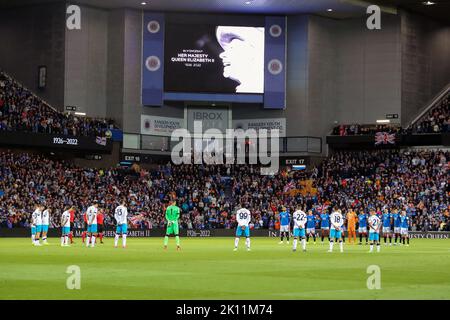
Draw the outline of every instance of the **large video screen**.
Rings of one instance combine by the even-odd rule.
[[[262,94],[264,90],[264,27],[216,25],[201,25],[167,24],[165,33],[164,91],[169,92],[220,93],[251,94]]]

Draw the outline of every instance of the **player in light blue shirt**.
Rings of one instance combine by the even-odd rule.
[[[280,232],[281,242],[280,240],[279,244],[283,244],[284,242],[284,236],[286,236],[287,242],[289,245],[290,225],[290,215],[288,211],[287,211],[285,207],[282,207],[282,211],[279,213],[280,227]]]

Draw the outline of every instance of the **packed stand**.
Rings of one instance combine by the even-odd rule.
[[[450,153],[441,151],[424,151],[404,152],[396,151],[339,152],[326,159],[320,166],[308,172],[292,172],[282,171],[274,177],[261,175],[258,167],[245,165],[225,166],[182,165],[178,166],[166,165],[150,171],[136,169],[132,174],[118,167],[106,170],[75,167],[67,162],[51,160],[40,155],[0,153],[0,198],[2,202],[0,209],[0,227],[28,227],[36,203],[44,203],[53,210],[50,227],[57,227],[62,211],[68,206],[76,206],[75,228],[84,228],[83,214],[93,200],[98,200],[100,208],[104,210],[106,227],[112,227],[114,223],[113,212],[121,198],[127,198],[131,227],[149,229],[165,227],[165,209],[170,199],[176,198],[181,211],[181,227],[187,229],[235,228],[235,218],[233,213],[240,202],[252,211],[251,228],[277,229],[277,214],[283,206],[293,212],[298,204],[317,213],[329,209],[336,205],[345,212],[349,208],[366,211],[373,206],[377,211],[398,209],[407,211],[413,222],[412,230],[443,230],[449,227],[449,196],[448,173]],[[312,181],[315,192],[297,192],[305,181]]]
[[[409,128],[408,132],[420,134],[423,133],[433,133],[450,132],[450,95],[447,95],[444,99],[433,108],[420,120]]]
[[[398,133],[402,133],[402,128],[398,125],[367,125],[353,124],[343,125],[343,124],[333,128],[332,135],[345,136],[359,135],[363,135],[376,134],[377,132]]]
[[[59,134],[73,136],[104,136],[109,134],[109,130],[114,128],[114,124],[112,120],[100,119],[95,119],[84,117],[77,117],[71,114],[64,114],[53,109],[40,99],[34,95],[20,84],[5,74],[0,71],[0,131],[17,131],[37,133],[42,133]]]

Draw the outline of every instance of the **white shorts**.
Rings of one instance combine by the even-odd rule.
[[[367,233],[367,228],[365,227],[359,227],[358,229],[358,233]]]
[[[306,232],[307,230],[307,234],[315,234],[315,228],[307,228]]]
[[[399,227],[394,227],[394,233],[396,234],[400,234],[401,232],[401,228]]]
[[[328,230],[331,228],[327,227],[321,227],[321,230]]]
[[[284,225],[286,226],[281,225],[280,228],[280,232],[289,232],[290,230],[290,226],[288,225]]]
[[[391,228],[389,227],[383,227],[382,232],[385,233],[391,233]]]
[[[408,228],[400,228],[400,234],[403,235],[408,235]]]

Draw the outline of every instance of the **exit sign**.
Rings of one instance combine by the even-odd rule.
[[[398,119],[399,115],[397,114],[386,114],[386,119]]]

